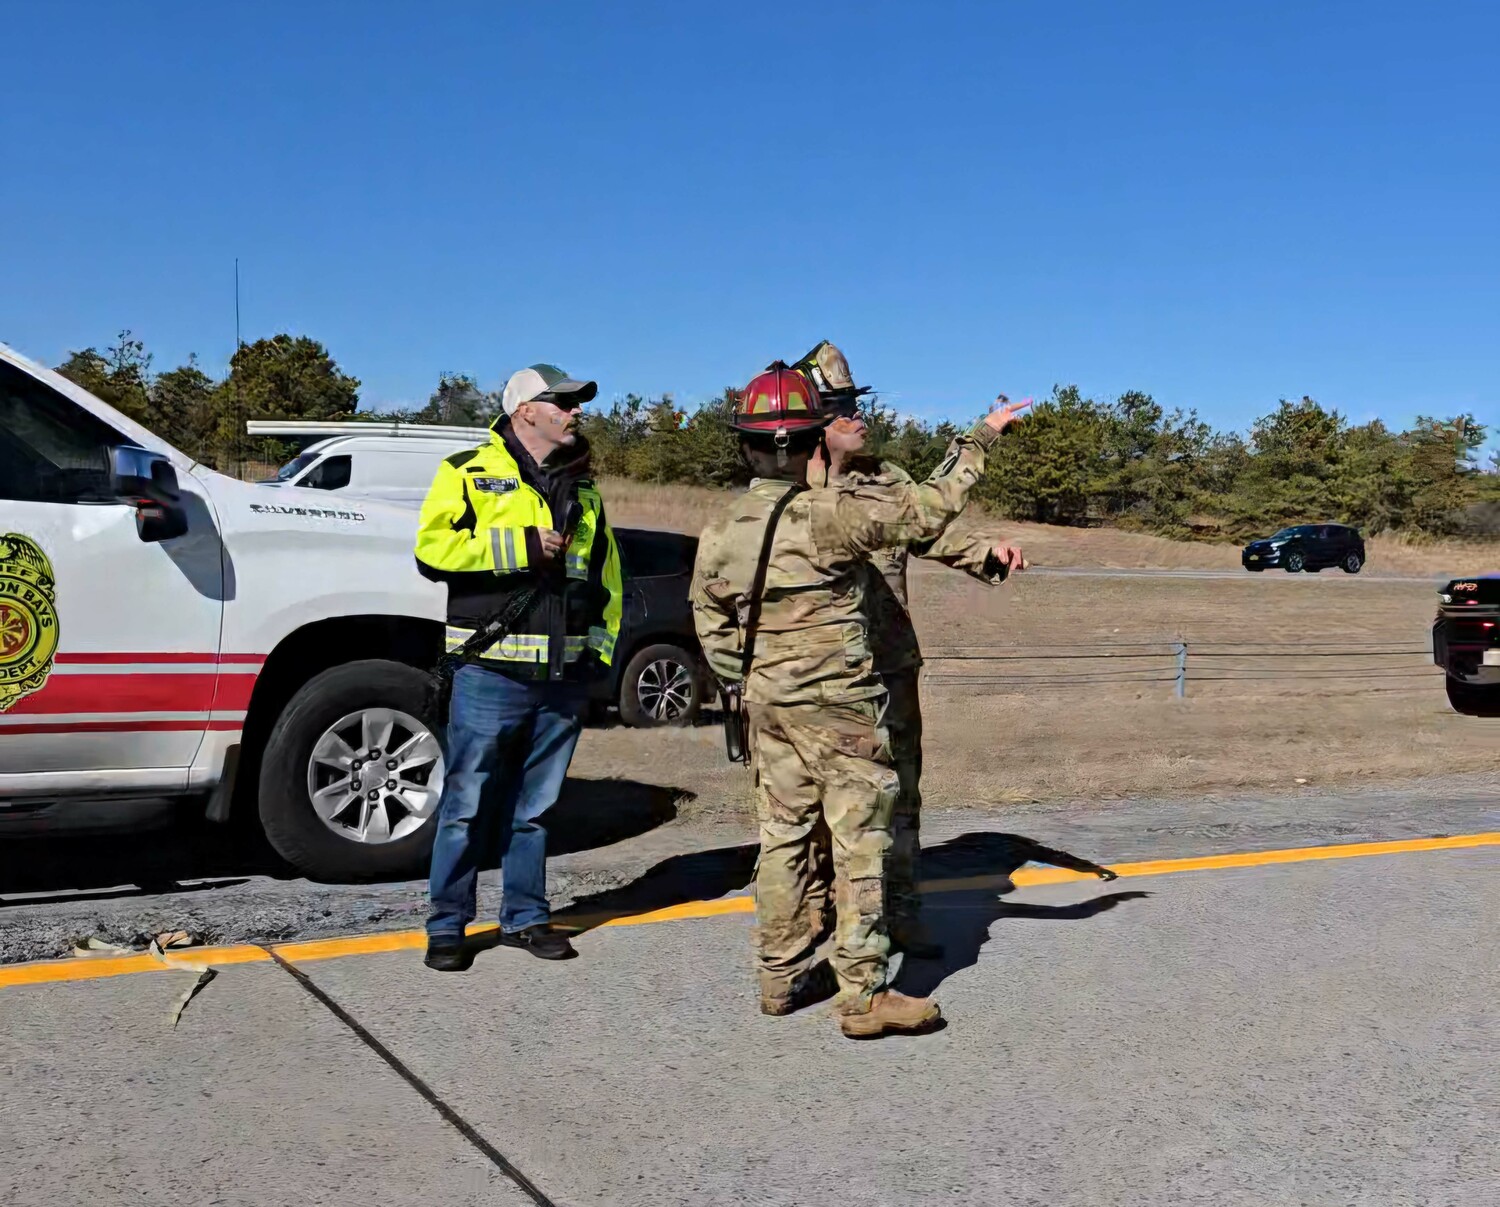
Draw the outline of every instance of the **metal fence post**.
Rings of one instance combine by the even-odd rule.
[[[1175,683],[1175,696],[1180,699],[1185,697],[1186,689],[1187,663],[1187,645],[1185,641],[1179,641],[1176,646],[1177,662],[1177,675]]]

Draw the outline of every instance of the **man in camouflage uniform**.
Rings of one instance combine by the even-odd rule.
[[[956,532],[950,528],[934,539],[875,551],[862,567],[869,610],[871,652],[889,694],[885,719],[900,786],[892,823],[892,845],[887,864],[887,902],[891,947],[915,958],[940,958],[943,949],[927,936],[920,923],[919,870],[922,749],[922,722],[918,684],[922,656],[908,606],[907,565],[910,554],[957,568],[990,585],[1002,583],[1012,571],[1026,566],[1020,549],[972,531]],[[822,450],[815,454],[809,472],[810,482],[857,489],[909,484],[913,479],[899,466],[862,454],[867,428],[859,413],[859,400],[870,389],[856,386],[846,359],[837,347],[824,340],[794,366],[812,380],[830,417]],[[820,827],[815,833],[814,875],[810,907],[820,937],[832,928],[833,861],[829,834]]]
[[[762,848],[757,876],[757,957],[762,1011],[782,1015],[816,998],[816,924],[809,901],[813,832],[820,820],[828,827],[838,879],[833,970],[838,983],[840,1028],[852,1038],[927,1029],[941,1016],[935,1002],[907,997],[886,987],[889,946],[884,910],[884,877],[898,783],[883,715],[888,695],[871,658],[864,561],[876,550],[935,540],[960,511],[983,470],[985,453],[1019,408],[997,411],[957,440],[943,466],[925,483],[806,490],[807,469],[825,421],[816,392],[806,378],[778,362],[748,386],[735,413],[743,452],[757,476],[750,488],[701,536],[692,589],[696,628],[711,667],[722,681],[741,684],[750,719]],[[746,669],[742,654],[757,564],[772,517],[783,503],[767,565],[753,664]]]

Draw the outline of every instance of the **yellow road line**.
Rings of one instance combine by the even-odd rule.
[[[39,962],[0,967],[0,987],[85,979],[98,979],[140,972],[176,971],[176,960],[173,955],[167,955],[165,963],[148,953],[125,956],[82,957],[69,960]],[[217,967],[235,964],[268,961],[270,957],[261,948],[245,945],[179,949],[181,957],[195,963],[209,963]]]
[[[1500,831],[1455,836],[1297,848],[1117,864],[1110,868],[1121,878],[1149,876],[1500,845]],[[174,958],[169,955],[165,964],[149,954],[38,962],[0,967],[0,988],[173,970]],[[275,944],[276,953],[294,963],[421,948],[426,944],[423,930],[393,932]],[[568,917],[570,924],[615,927],[753,913],[755,904],[749,895],[691,902],[628,916]],[[1086,873],[1050,867],[1025,867],[1008,876],[992,875],[925,881],[921,887],[929,893],[992,889],[1011,884],[1022,887],[1097,879]],[[217,966],[270,961],[266,951],[251,944],[190,949],[180,953],[182,959]],[[471,935],[494,930],[495,923],[470,926]]]
[[[1470,848],[1500,844],[1500,831],[1466,835],[1283,849],[1108,865],[1121,878],[1146,876],[1395,854]],[[1019,887],[1097,879],[1090,874],[1059,868],[1022,868],[1007,879]],[[922,890],[938,892],[986,888],[1006,882],[1007,876],[986,875],[975,877],[922,882]]]

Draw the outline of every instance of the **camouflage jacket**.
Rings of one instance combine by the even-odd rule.
[[[895,480],[808,489],[794,497],[779,521],[769,560],[754,661],[743,692],[748,703],[781,705],[852,703],[878,697],[885,691],[875,669],[870,640],[868,559],[874,552],[935,541],[962,510],[998,434],[982,422],[954,442],[945,461],[928,481]],[[777,480],[757,480],[701,535],[691,594],[697,632],[712,670],[723,682],[743,679],[742,634],[758,559],[770,513],[792,484]]]
[[[986,574],[987,557],[997,538],[971,531],[955,532],[948,528],[934,540],[913,542],[902,548],[881,549],[872,554],[861,570],[866,576],[872,654],[877,672],[886,673],[918,668],[922,663],[921,651],[908,606],[907,567],[909,554],[940,562],[993,585],[1004,580],[1000,572]],[[866,457],[854,458],[835,483],[841,487],[866,487],[912,482],[911,478],[900,466]]]

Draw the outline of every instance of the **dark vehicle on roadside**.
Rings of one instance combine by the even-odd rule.
[[[1242,550],[1242,566],[1251,571],[1279,568],[1291,573],[1318,572],[1323,569],[1337,567],[1350,574],[1357,574],[1365,563],[1365,546],[1359,529],[1341,524],[1306,524],[1285,528],[1268,538],[1251,542]]]
[[[674,532],[616,528],[624,582],[624,600],[619,637],[609,674],[592,688],[596,707],[618,706],[622,721],[631,726],[648,727],[691,724],[705,696],[706,670],[694,627],[689,592],[698,538]]]
[[[1435,663],[1445,671],[1447,696],[1454,710],[1465,715],[1500,717],[1500,575],[1452,580],[1439,593],[1439,609],[1433,625],[1433,653]]]

